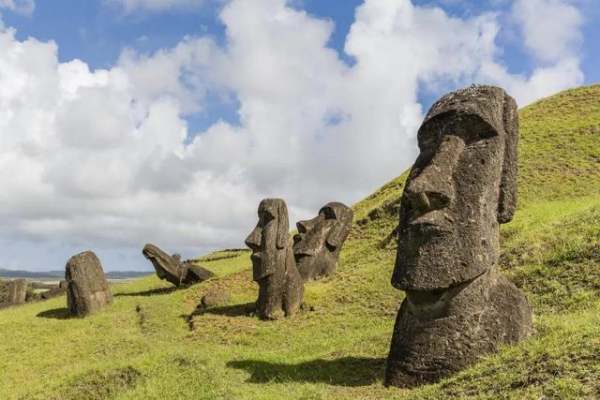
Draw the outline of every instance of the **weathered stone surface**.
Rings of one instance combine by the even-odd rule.
[[[155,269],[157,276],[162,280],[166,280],[178,287],[185,286],[204,281],[214,276],[212,272],[202,267],[187,261],[182,262],[180,255],[176,254],[171,256],[153,244],[146,244],[142,252],[145,257],[151,262]]]
[[[289,237],[289,224],[287,207],[284,201],[280,199],[266,199],[260,202],[258,210],[259,221],[256,227],[245,240],[246,245],[252,250],[253,278],[259,285],[259,295],[256,303],[257,315],[263,319],[276,319],[283,315],[290,316],[297,312],[301,304],[304,290],[302,279],[296,267],[292,247],[292,242]]]
[[[407,293],[398,314],[387,363],[385,385],[405,387],[438,380],[472,363],[481,355],[494,350],[502,343],[513,343],[529,335],[532,330],[531,310],[522,292],[495,271],[499,253],[499,224],[510,221],[516,206],[517,147],[518,133],[517,109],[515,101],[500,88],[488,86],[474,86],[446,95],[433,105],[418,133],[420,153],[410,172],[401,201],[397,258],[391,284]]]
[[[294,236],[294,255],[299,272],[305,281],[332,275],[335,271],[340,251],[351,230],[353,215],[353,211],[344,204],[337,202],[330,202],[321,208],[317,216],[311,220],[301,221],[297,223],[298,234]]]
[[[86,251],[73,256],[69,259],[66,265],[65,279],[67,282],[67,304],[71,315],[78,316],[85,316],[96,312],[112,302],[112,297],[107,280],[104,273],[99,259],[92,251]]]
[[[28,283],[26,279],[15,279],[8,282],[6,287],[7,293],[6,305],[14,305],[25,304],[27,296]]]

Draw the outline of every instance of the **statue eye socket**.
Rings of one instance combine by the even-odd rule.
[[[325,217],[327,219],[336,219],[336,217],[335,213],[333,209],[329,207],[326,207],[322,209],[320,213],[322,213]]]
[[[259,218],[262,224],[265,225],[275,218],[274,217],[269,211],[263,210],[259,213]]]
[[[420,152],[424,152],[431,151],[436,148],[441,136],[441,134],[437,135],[431,134],[423,134],[418,136],[418,146],[420,150]]]

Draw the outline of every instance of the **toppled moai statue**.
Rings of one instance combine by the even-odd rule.
[[[171,256],[153,244],[146,244],[143,249],[142,253],[153,265],[157,275],[162,280],[166,280],[178,287],[185,286],[204,281],[214,276],[212,272],[200,266],[195,265],[188,261],[181,262],[181,257],[177,254]]]
[[[330,202],[321,208],[317,216],[311,220],[301,221],[297,223],[298,234],[294,235],[294,243],[293,250],[298,270],[305,281],[332,275],[335,271],[340,251],[351,230],[353,215],[352,209],[339,202]]]
[[[473,363],[481,355],[493,351],[502,343],[515,343],[532,333],[532,315],[530,307],[523,293],[495,270],[499,255],[499,224],[511,221],[516,205],[518,119],[516,102],[500,88],[488,86],[474,86],[446,95],[433,105],[418,132],[419,154],[407,180],[401,202],[397,256],[392,281],[393,286],[407,292],[398,314],[386,367],[385,385],[409,387],[438,380]]]
[[[112,302],[112,297],[107,280],[98,257],[91,251],[86,251],[70,257],[66,265],[65,279],[67,282],[67,303],[70,315],[82,317],[96,312]]]
[[[6,305],[18,305],[26,303],[27,295],[28,283],[26,279],[15,279],[7,282],[7,296]]]
[[[253,280],[259,284],[259,295],[256,303],[257,315],[263,319],[278,319],[282,313],[286,316],[290,316],[297,312],[301,304],[304,291],[302,279],[296,267],[289,232],[289,224],[287,207],[284,201],[280,199],[263,199],[260,204],[258,210],[259,221],[256,227],[245,240],[246,245],[252,250]]]

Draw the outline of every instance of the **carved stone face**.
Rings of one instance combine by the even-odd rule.
[[[398,251],[392,285],[403,290],[427,290],[444,289],[475,278],[497,263],[499,249],[498,225],[510,220],[515,207],[517,119],[516,103],[502,89],[478,85],[443,97],[433,105],[418,133],[419,155],[408,177],[401,202]]]
[[[142,253],[152,264],[154,266],[157,276],[162,280],[166,280],[176,285],[180,284],[182,272],[179,266],[179,260],[175,259],[156,246],[151,244],[146,244],[143,249]]]
[[[257,281],[273,274],[278,267],[285,268],[285,260],[289,230],[288,213],[286,205],[284,201],[280,199],[263,199],[260,204],[258,210],[259,221],[254,229],[246,239],[245,243],[252,251],[253,279]]]
[[[310,279],[331,274],[335,268],[340,250],[350,231],[353,217],[353,211],[342,203],[330,202],[321,208],[317,216],[310,220],[301,221],[297,223],[298,234],[294,236],[294,254],[299,272],[304,280]]]

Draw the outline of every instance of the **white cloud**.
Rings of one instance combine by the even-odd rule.
[[[525,44],[529,51],[540,60],[546,62],[558,62],[567,57],[573,58],[578,54],[579,46],[582,39],[581,30],[583,19],[578,9],[568,0],[516,0],[513,5],[512,14],[522,30]]]
[[[0,197],[0,245],[6,266],[48,266],[35,261],[41,257],[57,267],[74,251],[92,247],[106,257],[109,269],[145,264],[139,249],[149,241],[189,256],[211,248],[238,246],[255,222],[256,206],[262,197],[285,197],[290,207],[292,221],[309,216],[327,201],[336,200],[352,203],[408,167],[415,155],[415,133],[424,112],[417,98],[423,85],[440,92],[475,81],[502,84],[523,104],[581,81],[578,58],[566,58],[537,68],[530,76],[512,75],[498,60],[496,37],[500,28],[496,14],[485,14],[469,19],[451,18],[440,9],[416,7],[407,0],[368,0],[358,8],[344,50],[357,61],[349,67],[327,46],[334,24],[288,7],[283,0],[233,0],[222,11],[221,18],[227,29],[227,43],[221,48],[209,38],[187,38],[174,47],[145,56],[127,49],[111,69],[91,71],[83,61],[58,62],[56,43],[16,39],[12,30],[0,31],[0,163],[0,176],[4,195]],[[220,97],[235,96],[239,102],[239,125],[219,121],[190,140],[185,115],[204,110],[213,95]]]
[[[176,9],[182,9],[200,7],[204,2],[204,0],[105,0],[106,2],[115,4],[121,7],[125,13],[129,13],[140,10],[154,12]],[[9,1],[11,0],[4,0]]]
[[[0,8],[4,8],[15,12],[27,15],[31,15],[35,8],[35,0],[0,0]]]

